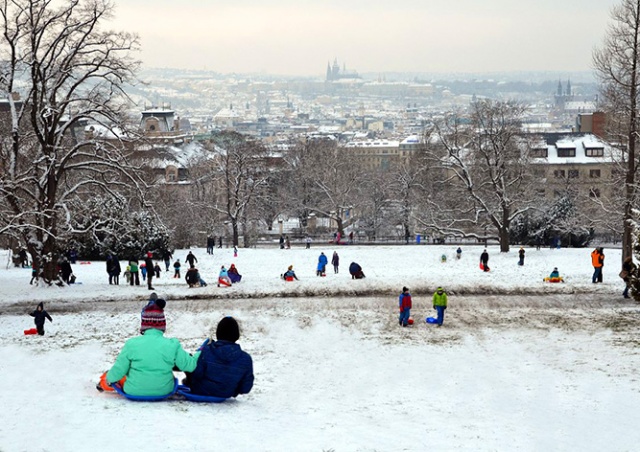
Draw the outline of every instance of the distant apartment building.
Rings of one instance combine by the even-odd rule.
[[[538,195],[550,200],[562,196],[569,190],[574,194],[596,198],[603,196],[610,197],[616,187],[614,180],[617,174],[621,159],[621,154],[619,150],[611,146],[595,135],[590,133],[548,133],[541,135],[540,141],[534,144],[530,152],[533,174],[539,180]]]
[[[411,154],[421,147],[421,139],[417,136],[410,136],[401,141],[397,140],[377,139],[372,139],[353,141],[349,141],[342,146],[345,151],[358,158],[364,168],[375,169],[388,170],[395,164],[399,163],[404,159],[409,158]]]

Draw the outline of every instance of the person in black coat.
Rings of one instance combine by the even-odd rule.
[[[147,280],[148,290],[155,290],[152,286],[152,280],[155,274],[154,270],[153,253],[149,251],[144,261],[145,261],[145,266],[147,270]]]
[[[60,272],[62,279],[66,284],[70,284],[70,277],[73,272],[72,269],[71,265],[68,259],[67,258],[63,258],[59,264]]]
[[[51,316],[45,311],[43,306],[43,302],[40,302],[37,307],[33,312],[28,315],[34,317],[34,323],[35,323],[38,335],[43,336],[45,333],[44,328],[45,318],[52,322]]]
[[[480,258],[480,262],[482,265],[483,271],[487,272],[490,271],[488,264],[489,258],[489,256],[487,250],[485,249],[481,255]]]
[[[251,356],[236,343],[240,335],[238,323],[233,317],[224,317],[218,324],[216,332],[216,342],[209,338],[202,346],[196,369],[191,373],[187,373],[186,383],[194,394],[224,398],[236,397],[241,394],[246,394],[250,392],[253,386],[254,380],[253,368]]]
[[[190,266],[191,267],[195,266],[195,263],[199,262],[190,250],[185,260]]]

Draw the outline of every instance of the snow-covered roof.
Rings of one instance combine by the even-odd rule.
[[[421,141],[420,137],[416,135],[411,135],[402,140],[401,144],[419,144]]]
[[[115,139],[122,138],[126,137],[126,135],[121,129],[116,127],[110,128],[100,124],[92,124],[85,127],[85,133],[92,133],[95,138]]]
[[[399,147],[400,142],[395,140],[366,140],[364,141],[351,141],[345,144],[345,147],[375,148],[392,147]]]
[[[553,142],[553,140],[542,141],[533,147],[539,149],[547,147],[547,157],[534,157],[532,161],[536,163],[565,164],[579,164],[610,163],[620,160],[620,151],[594,135],[590,134],[585,134],[581,135],[570,135],[562,136]]]

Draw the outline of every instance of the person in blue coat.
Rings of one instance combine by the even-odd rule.
[[[202,345],[196,368],[192,373],[188,374],[185,382],[194,394],[224,398],[236,397],[241,394],[248,394],[253,387],[254,379],[252,360],[250,355],[241,349],[240,345],[236,343],[240,336],[238,322],[232,317],[228,316],[223,318],[218,324],[216,332],[216,341],[209,339]]]
[[[361,279],[365,277],[365,275],[360,265],[354,262],[352,262],[349,267],[349,272],[351,275],[353,280],[354,279]]]
[[[317,276],[323,276],[325,275],[326,267],[327,263],[328,265],[328,259],[326,255],[322,252],[321,253],[318,259],[317,272]]]

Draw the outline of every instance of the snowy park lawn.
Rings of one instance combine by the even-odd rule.
[[[238,318],[242,328],[241,346],[253,356],[256,381],[252,393],[221,404],[203,405],[175,400],[157,403],[136,403],[94,390],[99,375],[110,367],[125,340],[139,333],[140,309],[150,293],[145,287],[109,286],[104,261],[73,266],[79,283],[68,288],[29,286],[29,269],[0,269],[0,382],[1,394],[0,451],[178,451],[333,451],[518,450],[614,451],[637,450],[640,439],[637,420],[640,415],[639,352],[640,305],[621,297],[620,250],[605,249],[604,283],[591,284],[590,249],[528,250],[524,267],[517,266],[517,247],[504,254],[489,246],[491,273],[482,273],[477,266],[482,247],[465,246],[459,262],[452,246],[321,247],[316,244],[310,249],[240,249],[238,259],[226,248],[208,256],[202,248],[193,250],[208,288],[192,288],[164,273],[154,285],[158,294],[167,299],[167,336],[179,338],[187,351],[194,351],[225,314]],[[432,313],[430,296],[439,284],[451,292],[443,328],[428,326],[423,319]],[[45,325],[46,337],[24,336],[21,331],[34,325],[26,313],[42,300],[54,321]],[[414,326],[402,329],[397,323],[397,297],[403,285],[412,289]],[[219,265],[235,262],[244,281],[226,290],[215,286]],[[314,276],[320,250],[330,258],[335,249],[340,253],[340,274],[328,268],[326,277]],[[368,278],[352,281],[346,269],[351,261],[359,262]],[[541,280],[556,266],[567,282],[549,285]],[[286,283],[278,277],[292,264],[301,281]],[[175,253],[183,261],[186,250]]]

